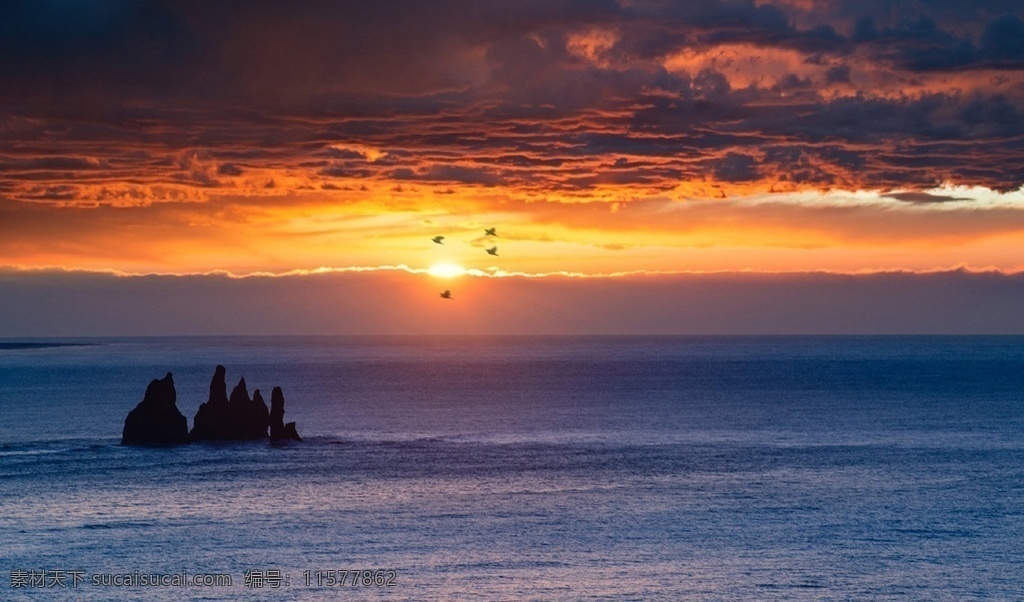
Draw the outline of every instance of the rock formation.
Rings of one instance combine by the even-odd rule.
[[[162,380],[154,379],[148,386],[143,399],[126,417],[122,437],[122,445],[169,445],[189,443],[188,422],[176,406],[176,393],[171,372],[167,374]]]
[[[236,420],[238,439],[266,439],[268,435],[269,419],[269,411],[258,390],[256,390],[252,399],[249,398],[244,379],[243,377],[233,391],[229,401]]]
[[[283,392],[280,387],[275,387],[272,392],[270,416],[270,441],[290,440],[303,441],[296,431],[296,422],[291,422],[286,424],[283,422],[284,410],[284,401]]]
[[[226,391],[225,370],[224,366],[218,365],[210,385],[210,391],[208,401],[200,406],[194,418],[192,431],[189,436],[192,441],[218,439],[230,439],[226,435],[231,429],[230,425],[229,402]]]
[[[126,417],[122,444],[161,445],[213,440],[267,440],[269,427],[272,441],[292,439],[301,442],[294,423],[283,424],[284,400],[281,387],[274,387],[272,395],[273,415],[268,409],[258,389],[250,399],[244,377],[240,380],[228,397],[227,392],[224,366],[217,365],[210,387],[210,394],[206,403],[201,404],[195,416],[192,431],[188,432],[188,422],[175,405],[176,395],[171,374],[160,380],[150,382],[143,401]]]
[[[194,419],[194,424],[190,437],[192,441],[209,440],[239,440],[266,439],[268,435],[269,413],[266,405],[258,393],[256,399],[250,399],[245,381],[243,377],[232,391],[230,398],[226,395],[225,368],[218,365],[211,383],[209,400],[200,406]]]

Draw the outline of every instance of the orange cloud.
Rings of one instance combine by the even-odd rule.
[[[441,261],[476,270],[530,273],[573,272],[584,274],[645,271],[671,272],[741,270],[769,271],[804,270],[854,271],[885,269],[929,270],[960,265],[1016,270],[1022,266],[1018,251],[1024,239],[1024,204],[1021,193],[1003,194],[977,189],[940,189],[933,193],[774,194],[706,200],[658,197],[627,200],[616,204],[520,200],[497,193],[478,195],[464,189],[437,196],[429,188],[402,191],[318,191],[302,195],[218,197],[202,203],[170,202],[122,207],[106,205],[92,208],[0,202],[0,253],[9,265],[78,267],[136,272],[284,272],[301,269],[404,265],[422,271]],[[484,228],[498,227],[498,238],[484,237]],[[501,249],[497,258],[482,251],[493,244]],[[445,235],[445,245],[431,243],[431,236]]]

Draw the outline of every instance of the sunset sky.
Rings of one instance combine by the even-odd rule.
[[[543,285],[560,289],[561,308],[594,299],[593,280],[624,297],[635,283],[653,286],[648,307],[670,307],[686,282],[712,287],[717,277],[762,292],[786,278],[809,278],[834,295],[837,277],[872,291],[880,274],[896,274],[925,296],[938,272],[963,283],[945,290],[943,317],[915,330],[1013,331],[1021,325],[999,312],[982,328],[954,310],[979,290],[978,278],[1002,278],[998,307],[1019,306],[1024,253],[1024,5],[1018,0],[773,0],[634,0],[198,2],[30,0],[0,3],[0,311],[0,335],[164,333],[169,327],[117,329],[116,320],[87,315],[64,330],[49,327],[38,306],[40,278],[74,292],[89,275],[110,280],[109,292],[89,298],[98,307],[156,277],[173,297],[184,281],[272,279],[297,312],[310,304],[295,297],[333,277],[341,298],[356,290],[433,304],[410,322],[412,332],[488,332],[466,320],[501,289],[504,300]],[[620,309],[608,308],[571,332],[661,331],[655,324],[639,329]],[[350,312],[374,312],[378,324],[395,323],[372,294]],[[661,324],[666,332],[717,331],[671,315]],[[204,315],[193,297],[174,307],[182,322]],[[866,321],[854,331],[900,331],[899,323]],[[527,332],[561,332],[553,323],[528,321]],[[748,331],[786,331],[777,317]],[[333,320],[325,332],[363,331]],[[228,286],[218,299],[228,307],[235,290]],[[888,293],[864,294],[883,308]],[[445,287],[457,294],[451,303],[436,297]],[[746,311],[761,305],[754,291]],[[313,323],[290,330],[318,332]],[[469,274],[440,279],[445,270]],[[511,322],[496,331],[519,332]],[[222,322],[223,332],[245,331]]]

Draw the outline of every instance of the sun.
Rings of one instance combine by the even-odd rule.
[[[454,278],[466,274],[466,270],[457,264],[449,263],[437,263],[428,268],[428,273],[432,276],[440,278]]]

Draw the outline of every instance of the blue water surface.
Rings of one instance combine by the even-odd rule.
[[[846,599],[1024,600],[1024,337],[611,337],[273,338],[64,339],[81,346],[0,348],[0,599],[537,600]],[[124,416],[139,402],[149,381],[172,371],[181,411],[192,420],[217,364],[227,366],[229,387],[244,375],[250,390],[283,386],[288,420],[297,421],[303,444],[227,443],[152,449],[119,446]],[[231,586],[104,586],[91,583],[104,574],[229,574]],[[327,585],[327,576],[355,569],[392,574],[394,585]],[[29,571],[52,575],[78,570],[84,579],[77,587],[15,587]],[[246,587],[245,572],[281,577],[280,587]]]

